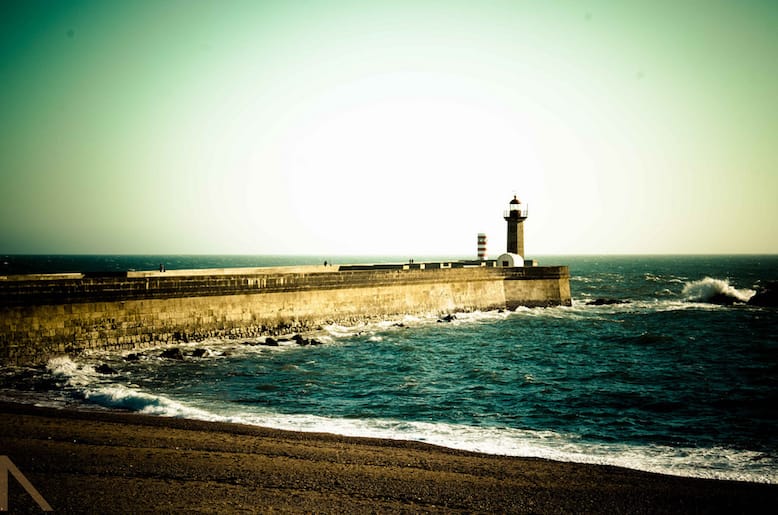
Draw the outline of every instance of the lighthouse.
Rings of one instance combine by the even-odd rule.
[[[507,223],[507,246],[506,253],[519,255],[523,259],[525,256],[523,223],[527,218],[527,204],[522,204],[515,194],[513,198],[509,203],[509,208],[504,214],[504,218]]]

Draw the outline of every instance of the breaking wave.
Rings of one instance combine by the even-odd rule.
[[[89,364],[75,362],[68,357],[63,356],[50,359],[46,367],[52,375],[63,380],[66,387],[77,397],[96,407],[128,411],[144,414],[171,417],[216,421],[246,422],[239,419],[227,419],[212,414],[207,411],[190,406],[162,395],[147,393],[138,388],[114,382],[97,374],[93,366]]]
[[[691,282],[686,284],[682,291],[682,296],[689,301],[715,303],[719,304],[746,303],[756,292],[750,289],[737,289],[729,284],[728,280],[717,279],[709,277],[706,277],[701,280]]]

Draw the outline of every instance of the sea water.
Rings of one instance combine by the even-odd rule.
[[[53,358],[45,368],[4,368],[0,380],[0,396],[39,404],[97,409],[119,409],[156,415],[237,422],[284,429],[413,440],[486,453],[614,465],[677,475],[778,483],[778,309],[750,306],[745,303],[764,282],[778,280],[778,256],[587,257],[540,257],[542,264],[569,264],[574,306],[463,313],[446,323],[437,312],[424,316],[404,316],[352,326],[327,325],[308,335],[324,344],[303,347],[290,340],[275,347],[255,345],[263,340],[214,340],[182,345],[184,361],[161,358],[159,349],[143,350],[137,360],[127,360],[128,353],[95,352],[72,358]],[[149,268],[165,263],[168,269],[317,263],[327,257],[172,256],[50,257],[3,257],[5,269],[26,267],[26,271],[48,271]],[[102,363],[118,372],[109,376],[94,371]],[[329,262],[377,261],[373,258],[340,258]],[[710,303],[723,298],[732,305]]]

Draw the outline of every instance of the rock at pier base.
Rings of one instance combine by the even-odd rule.
[[[778,282],[769,282],[765,284],[749,299],[748,304],[751,305],[765,307],[774,307],[778,306]]]

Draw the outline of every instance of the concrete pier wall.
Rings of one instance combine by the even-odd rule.
[[[570,305],[569,272],[567,267],[430,269],[426,270],[371,270],[339,271],[322,267],[298,267],[293,269],[215,271],[211,275],[201,271],[166,273],[129,273],[95,276],[73,274],[0,278],[0,364],[35,364],[59,354],[76,354],[87,349],[133,349],[161,343],[198,340],[210,337],[247,337],[309,330],[330,322],[350,323],[373,318],[404,314],[441,313],[527,306]]]

